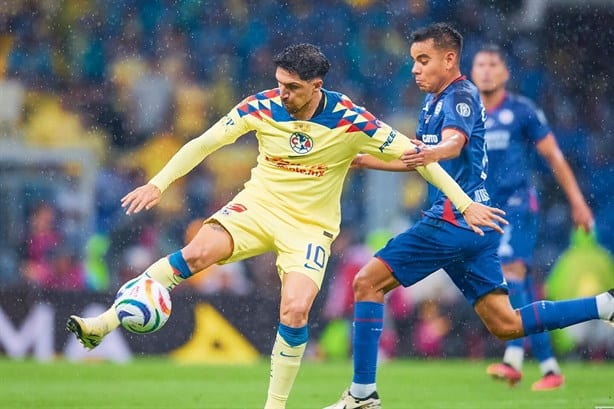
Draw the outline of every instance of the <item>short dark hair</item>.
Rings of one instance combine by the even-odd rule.
[[[287,47],[273,58],[275,65],[288,71],[297,74],[303,80],[310,80],[316,78],[324,78],[330,67],[330,63],[318,47],[314,45],[306,43],[302,43],[293,45]]]
[[[458,31],[451,25],[447,23],[435,23],[428,26],[418,29],[411,33],[410,38],[410,44],[425,41],[429,39],[433,39],[436,48],[443,49],[451,49],[455,50],[460,58],[463,45],[463,38],[459,31]]]
[[[507,67],[508,62],[508,58],[507,54],[502,47],[497,44],[492,43],[488,43],[481,46],[475,54],[474,56],[480,53],[484,53],[493,54],[497,55]]]

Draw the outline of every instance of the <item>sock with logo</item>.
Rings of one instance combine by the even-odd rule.
[[[560,301],[540,301],[524,306],[518,310],[521,316],[524,333],[526,335],[567,327],[579,323],[600,318],[597,307],[596,297],[591,297]]]
[[[354,332],[352,341],[353,351],[354,373],[353,379],[350,389],[350,394],[357,398],[364,398],[370,396],[376,389],[376,375],[379,340],[383,329],[384,313],[384,304],[373,302],[356,302],[354,312]]]
[[[306,346],[308,338],[308,327],[304,326],[299,328],[295,328],[279,323],[278,331],[271,355],[271,366],[269,387],[265,409],[284,409],[291,389],[299,369]]]

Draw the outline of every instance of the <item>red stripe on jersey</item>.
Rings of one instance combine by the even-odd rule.
[[[264,91],[263,94],[266,98],[273,98],[279,95],[280,95],[280,90],[279,88],[275,88],[267,91]]]
[[[354,106],[354,105],[349,99],[343,98],[342,98],[339,103],[350,110],[353,110]]]
[[[368,111],[366,110],[360,114],[367,119],[369,121],[375,121],[376,119],[376,117]]]
[[[373,122],[368,122],[364,125],[364,129],[362,130],[367,131],[376,129],[379,127]]]
[[[443,218],[446,222],[447,221],[456,226],[459,226],[459,224],[454,214],[454,213],[451,201],[447,198],[446,199],[444,203],[443,214]]]

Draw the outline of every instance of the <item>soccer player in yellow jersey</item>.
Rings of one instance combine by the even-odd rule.
[[[287,48],[275,57],[277,87],[246,98],[202,135],[186,143],[150,182],[130,192],[122,200],[122,206],[131,214],[150,209],[158,203],[162,193],[173,181],[187,173],[211,153],[250,131],[255,131],[259,146],[257,164],[243,190],[230,202],[205,221],[196,235],[184,248],[157,261],[143,273],[171,289],[182,281],[216,263],[228,263],[272,251],[277,255],[276,263],[281,282],[281,298],[278,330],[271,357],[271,370],[266,409],[284,408],[302,358],[308,338],[308,315],[322,282],[332,243],[339,231],[342,183],[355,155],[362,151],[388,161],[398,161],[405,151],[417,149],[408,138],[377,119],[365,109],[356,105],[346,96],[323,88],[323,81],[330,64],[317,47],[309,44],[298,44]],[[479,226],[487,226],[502,232],[498,223],[504,223],[500,210],[473,202],[438,164],[433,163],[417,169],[427,180],[442,190],[462,213],[469,226],[478,234],[484,234]],[[120,325],[112,307],[100,316],[90,318],[70,317],[67,326],[87,348],[95,348],[106,335]]]

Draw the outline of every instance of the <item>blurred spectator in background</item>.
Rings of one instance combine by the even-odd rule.
[[[22,270],[24,277],[28,283],[36,287],[44,288],[77,290],[83,289],[84,283],[83,271],[75,250],[62,246],[63,239],[61,231],[58,229],[56,216],[57,212],[53,206],[43,201],[35,207],[30,216],[28,225],[29,229],[26,236],[24,246],[25,255]]]
[[[7,76],[7,58],[13,44],[14,39],[8,35],[0,33],[0,138],[10,136],[16,136],[19,127],[23,118],[23,108],[25,97],[25,88],[19,80]]]
[[[451,323],[449,318],[443,315],[440,310],[438,302],[433,299],[422,301],[417,307],[418,313],[418,319],[415,325],[412,342],[414,348],[418,356],[427,357],[444,357],[444,346],[445,338],[451,330]]]
[[[54,208],[46,203],[37,206],[32,212],[28,221],[28,231],[24,243],[24,269],[23,273],[27,281],[35,285],[43,286],[48,282],[52,267],[51,254],[52,250],[60,244],[61,235],[55,224],[56,213]]]

